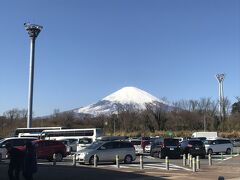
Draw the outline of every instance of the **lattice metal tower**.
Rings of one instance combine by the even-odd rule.
[[[219,117],[221,121],[223,120],[224,112],[224,101],[223,86],[223,82],[225,78],[225,74],[217,74],[216,77],[218,81],[219,87]]]

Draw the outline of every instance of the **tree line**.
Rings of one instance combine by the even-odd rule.
[[[218,101],[213,100],[210,98],[202,98],[198,100],[183,100],[173,103],[170,110],[166,110],[163,104],[158,104],[157,106],[150,104],[146,104],[146,110],[142,111],[137,111],[126,107],[119,109],[117,113],[109,116],[100,115],[96,117],[86,116],[81,117],[76,115],[74,112],[61,112],[58,110],[54,110],[53,114],[47,117],[38,118],[33,121],[33,126],[37,127],[44,126],[60,126],[68,128],[102,128],[106,134],[125,135],[161,135],[158,133],[170,131],[174,132],[208,131],[235,132],[240,133],[240,98],[237,98],[237,100],[232,106],[230,102],[226,97],[224,101],[224,109],[223,118],[219,119],[218,105]],[[15,128],[20,127],[26,127],[27,111],[25,110],[13,109],[4,113],[0,118],[1,123],[0,128],[1,129],[0,136],[5,137],[11,135]]]

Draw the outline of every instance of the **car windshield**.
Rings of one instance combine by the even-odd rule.
[[[92,143],[92,139],[88,139],[86,138],[84,139],[79,139],[79,142],[77,143],[82,144],[91,144]]]
[[[211,140],[207,140],[203,142],[205,143],[203,144],[209,145],[213,143],[213,141]]]
[[[203,144],[203,142],[199,140],[200,141],[189,141],[189,145],[190,144],[194,146],[197,145],[198,146],[202,146]]]
[[[150,141],[150,143],[158,143],[163,142],[163,138],[152,138]]]
[[[93,143],[89,146],[87,147],[85,148],[87,149],[95,149],[99,147],[104,143],[99,141],[98,141]]]
[[[129,142],[133,145],[141,145],[141,141],[131,141]]]

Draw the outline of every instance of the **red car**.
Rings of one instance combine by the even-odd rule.
[[[46,159],[50,161],[54,160],[53,159],[53,154],[55,154],[56,161],[62,161],[63,157],[65,157],[67,156],[66,147],[62,142],[53,140],[37,140],[33,141],[33,143],[36,148],[37,158],[40,159]]]

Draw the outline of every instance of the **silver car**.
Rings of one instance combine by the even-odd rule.
[[[220,153],[222,152],[226,154],[231,154],[231,153],[233,149],[233,145],[229,139],[216,139],[214,140],[207,140],[204,142],[206,151],[207,154]]]
[[[77,159],[79,163],[86,163],[93,164],[94,162],[94,155],[96,154],[98,163],[99,162],[114,162],[116,159],[116,155],[120,156],[119,157],[119,162],[124,161],[124,163],[130,163],[136,159],[135,150],[132,144],[128,142],[122,141],[97,141],[87,147],[83,150],[77,152]]]

